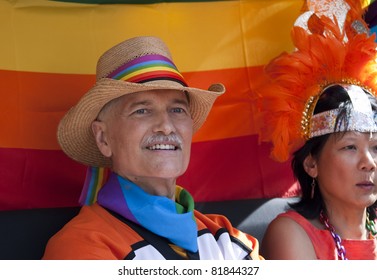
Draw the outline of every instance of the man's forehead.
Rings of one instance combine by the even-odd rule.
[[[145,91],[132,93],[124,96],[123,95],[122,99],[126,103],[130,104],[130,105],[134,103],[152,103],[156,101],[157,100],[167,100],[173,103],[176,102],[183,103],[187,103],[187,105],[189,101],[188,96],[184,91],[176,90],[151,90],[149,91]]]

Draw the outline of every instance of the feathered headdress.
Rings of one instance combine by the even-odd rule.
[[[375,95],[377,91],[377,45],[375,41],[375,34],[370,35],[368,27],[363,19],[363,1],[323,0],[307,1],[305,6],[306,10],[296,21],[291,33],[293,43],[296,49],[290,53],[284,53],[274,59],[266,66],[265,71],[268,80],[262,87],[257,90],[259,116],[257,113],[257,121],[261,126],[259,130],[260,140],[272,142],[273,146],[272,155],[275,160],[286,161],[292,153],[303,145],[310,136],[310,123],[316,103],[323,89],[332,84],[341,84],[356,85]]]

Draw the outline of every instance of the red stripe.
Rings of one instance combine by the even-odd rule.
[[[2,148],[0,151],[0,169],[0,210],[20,209],[54,207],[76,206],[81,190],[80,190],[85,178],[85,173],[86,169],[83,165],[76,163],[64,155],[62,151],[51,151],[20,149],[8,149]]]
[[[202,142],[193,144],[192,153],[189,169],[182,177],[178,179],[178,183],[188,189],[193,195],[197,201],[220,201],[237,199],[256,198],[279,197],[298,195],[297,186],[294,182],[290,167],[290,163],[278,163],[270,159],[269,155],[271,146],[266,144],[258,145],[258,141],[256,136],[247,136],[214,141]]]
[[[178,179],[178,183],[189,190],[197,201],[217,201],[239,199],[283,196],[289,194],[297,194],[295,186],[289,187],[293,184],[289,164],[280,164],[268,159],[269,146],[264,145],[258,146],[256,136],[249,136],[215,141],[193,143],[190,166],[186,173]],[[46,207],[78,206],[78,200],[85,177],[86,168],[65,156],[62,151],[53,151],[22,149],[11,149],[1,148],[0,153],[0,158],[5,159],[0,161],[0,210]]]

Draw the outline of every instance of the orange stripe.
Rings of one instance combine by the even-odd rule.
[[[226,88],[226,93],[215,101],[214,106],[202,128],[198,131],[194,137],[194,142],[199,142],[211,140],[217,140],[256,134],[251,103],[251,99],[253,90],[261,81],[263,66],[258,67],[239,68],[196,72],[184,73],[185,80],[192,86],[205,89],[210,86],[210,81],[223,83]]]
[[[0,147],[43,149],[59,149],[56,139],[56,129],[59,121],[67,110],[92,86],[95,81],[94,75],[41,73],[0,70],[0,81],[2,88],[7,89],[0,103],[0,126],[8,133],[3,133],[0,139]],[[249,84],[250,76],[256,77],[261,70],[261,67],[245,68],[182,73],[189,85],[205,89],[213,82],[222,82],[227,88],[227,93],[218,99],[205,124],[194,137],[194,142],[222,139],[254,134],[254,128],[249,96],[253,85]]]
[[[88,75],[54,74],[11,71],[0,70],[0,82],[4,91],[0,105],[0,124],[6,133],[2,133],[0,140],[0,147],[26,148],[45,149],[57,149],[56,130],[58,122],[71,105],[77,102],[81,94],[90,88],[94,81],[94,76]]]

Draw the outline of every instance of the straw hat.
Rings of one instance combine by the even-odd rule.
[[[193,128],[194,132],[200,128],[205,120],[216,98],[225,92],[223,84],[212,84],[207,91],[188,87],[183,77],[174,64],[167,46],[159,38],[146,36],[132,38],[122,42],[105,52],[98,60],[96,75],[96,83],[79,101],[75,106],[71,108],[59,123],[57,134],[59,144],[65,153],[74,160],[89,166],[108,167],[112,165],[109,158],[104,157],[98,149],[91,128],[91,123],[96,119],[98,114],[105,104],[112,100],[127,94],[158,89],[173,89],[188,93],[190,104],[190,110],[193,120]]]

